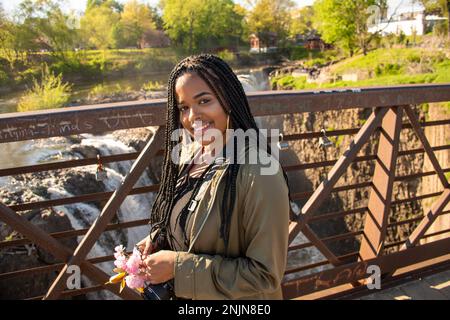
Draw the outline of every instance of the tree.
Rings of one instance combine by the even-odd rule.
[[[114,11],[107,2],[105,2],[99,6],[93,5],[87,9],[85,14],[80,21],[80,31],[85,43],[90,47],[100,49],[115,48],[117,43],[117,31],[120,18],[120,14]]]
[[[290,0],[257,0],[249,13],[248,18],[249,31],[255,34],[267,45],[271,36],[276,35],[277,39],[282,42],[288,36],[291,22],[291,15],[290,13],[294,6],[294,2]]]
[[[447,18],[446,22],[447,24],[447,35],[450,40],[450,0],[420,0],[423,5],[424,5],[425,9],[425,14],[428,15],[436,15]]]
[[[212,41],[219,41],[229,37],[240,33],[241,23],[242,17],[234,10],[235,6],[232,0],[192,0],[188,1],[184,0],[165,0],[160,3],[163,9],[163,16],[164,28],[167,32],[170,38],[176,43],[185,47],[191,52],[195,49],[203,48]]]
[[[88,0],[86,6],[86,12],[95,7],[106,6],[112,9],[113,11],[118,12],[122,12],[124,8],[124,5],[120,3],[115,0]]]
[[[381,2],[374,0],[317,0],[314,4],[314,17],[313,19],[315,28],[320,32],[324,41],[330,43],[335,43],[348,52],[352,56],[358,47],[362,50],[363,54],[367,53],[370,42],[375,35],[368,32],[368,24],[370,20],[371,12],[369,9],[373,6],[381,6]]]
[[[290,26],[289,35],[294,38],[297,34],[305,34],[313,29],[313,20],[314,12],[312,6],[305,6],[305,7],[298,9],[293,12],[292,18],[292,22]]]
[[[59,6],[62,1],[44,0],[25,0],[20,3],[17,18],[18,22],[14,28],[15,45],[20,50],[26,50],[47,49],[56,57],[65,60],[65,52],[73,48],[75,36],[74,28],[75,24],[75,17],[69,14],[65,14]]]
[[[135,0],[131,0],[125,4],[123,12],[121,14],[120,21],[120,25],[123,38],[127,40],[124,42],[128,45],[135,45],[139,48],[141,48],[141,44],[143,37],[145,33],[156,28],[155,24],[152,19],[152,12],[149,6],[144,4],[140,4]]]

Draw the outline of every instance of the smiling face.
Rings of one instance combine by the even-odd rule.
[[[214,140],[209,137],[205,137],[205,133],[212,128],[216,129],[223,133],[225,132],[227,125],[227,115],[219,101],[203,79],[195,73],[186,73],[177,79],[175,89],[177,98],[181,124],[189,133],[193,138],[202,137],[201,143],[205,146],[209,144]]]

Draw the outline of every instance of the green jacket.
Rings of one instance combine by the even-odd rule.
[[[236,200],[231,221],[228,247],[224,248],[224,243],[220,236],[220,211],[225,181],[222,178],[229,164],[226,160],[217,170],[212,179],[204,183],[197,196],[198,203],[194,214],[189,248],[188,252],[178,252],[174,268],[175,293],[177,297],[191,299],[282,299],[281,283],[287,262],[289,211],[288,189],[280,165],[276,161],[276,175],[262,175],[260,169],[264,166],[260,164],[241,164],[237,180]]]

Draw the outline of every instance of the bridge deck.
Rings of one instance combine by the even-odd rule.
[[[450,270],[448,270],[443,272],[412,281],[368,295],[359,298],[356,300],[450,300]]]

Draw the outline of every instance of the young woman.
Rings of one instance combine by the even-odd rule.
[[[143,269],[150,284],[158,284],[170,281],[174,284],[174,293],[177,298],[186,299],[282,299],[281,284],[286,266],[288,241],[289,208],[289,193],[285,174],[277,161],[272,157],[276,165],[274,173],[264,174],[262,162],[252,163],[240,156],[235,146],[229,147],[231,139],[227,129],[258,130],[241,83],[228,65],[218,57],[207,53],[184,58],[171,72],[168,84],[168,102],[165,145],[165,156],[160,188],[153,206],[151,216],[151,235],[137,244],[143,253]],[[180,141],[172,141],[172,133],[178,129],[185,129],[194,142],[186,152],[188,163],[177,164],[172,157]],[[270,149],[264,143],[252,145],[248,142],[243,149],[244,156],[256,150],[270,156]],[[221,133],[222,137],[211,138],[207,133],[211,130]],[[207,156],[214,161],[202,161],[202,156]],[[227,153],[227,148],[236,152]]]

